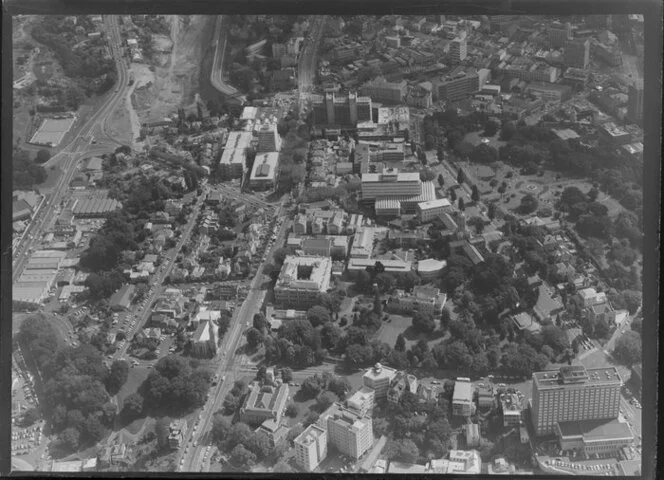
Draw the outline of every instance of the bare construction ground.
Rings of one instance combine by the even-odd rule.
[[[200,15],[190,15],[188,16],[168,16],[171,23],[170,39],[173,45],[167,39],[160,36],[155,36],[155,47],[164,52],[171,50],[170,55],[165,53],[159,54],[170,58],[161,66],[155,66],[150,79],[143,84],[139,83],[139,77],[146,78],[147,74],[143,70],[135,72],[136,80],[136,87],[132,96],[132,104],[141,123],[159,120],[176,111],[179,106],[186,108],[193,105],[198,85],[201,59],[205,51],[207,39],[203,38],[205,32],[209,30],[204,26],[215,17]]]

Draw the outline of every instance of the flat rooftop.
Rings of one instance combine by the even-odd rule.
[[[562,385],[569,384],[621,384],[621,379],[616,367],[608,367],[592,369],[586,369],[582,365],[562,366],[559,371],[537,372],[533,372],[533,382],[537,384],[539,389],[549,387],[556,388]]]
[[[460,381],[455,381],[453,396],[452,401],[454,402],[463,402],[468,403],[472,402],[472,385],[470,382]]]
[[[426,201],[418,203],[418,208],[421,210],[425,210],[435,208],[447,207],[451,206],[450,201],[446,198],[441,198],[443,199],[438,199]]]
[[[608,441],[616,439],[632,439],[633,435],[627,423],[620,422],[615,418],[610,420],[591,420],[568,422],[560,422],[559,426],[563,437],[569,437],[582,436],[585,442],[602,441]]]
[[[315,442],[319,438],[325,434],[325,430],[317,425],[315,424],[311,424],[297,437],[295,438],[294,443],[296,444],[309,445]]]

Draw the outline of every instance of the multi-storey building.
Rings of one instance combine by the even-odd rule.
[[[508,427],[517,426],[522,424],[522,399],[516,393],[502,393],[500,396],[500,402],[503,418],[503,426]]]
[[[592,43],[590,47],[590,52],[594,57],[598,58],[607,64],[611,66],[620,66],[622,63],[622,55],[619,49],[599,43]]]
[[[451,203],[447,198],[443,198],[424,202],[417,203],[417,211],[421,222],[424,223],[439,217],[442,213],[451,210]]]
[[[397,371],[389,367],[385,367],[378,362],[375,366],[366,371],[363,377],[363,385],[374,390],[374,398],[378,400],[386,397],[392,379],[396,376]]]
[[[317,423],[319,427],[327,430],[329,444],[333,445],[340,453],[344,454],[356,459],[360,458],[364,453],[370,449],[374,441],[373,432],[372,421],[371,417],[361,415],[349,409],[338,403],[335,403],[321,415]]]
[[[517,59],[511,64],[505,67],[503,71],[507,78],[517,78],[520,80],[531,82],[547,82],[552,83],[556,81],[560,70],[543,62],[533,62],[527,59]]]
[[[469,73],[461,72],[459,75],[453,78],[446,78],[437,84],[437,98],[442,101],[453,102],[464,99],[469,95],[480,90],[479,84],[480,84],[478,73]]]
[[[587,39],[577,39],[566,42],[564,45],[564,49],[563,62],[565,66],[585,69],[588,67],[590,59],[590,41]]]
[[[582,453],[587,459],[592,456],[607,457],[615,457],[623,448],[631,446],[634,440],[634,436],[628,424],[614,419],[609,420],[590,420],[578,422],[560,422],[555,425],[555,430],[561,450],[572,450]]]
[[[314,123],[328,125],[354,126],[359,122],[366,122],[372,120],[371,111],[372,100],[368,97],[358,97],[356,93],[350,92],[344,97],[337,97],[334,92],[328,91],[322,96],[318,95],[313,97],[312,102],[312,106],[314,117]]]
[[[249,184],[252,189],[267,189],[276,187],[278,170],[279,156],[279,152],[268,152],[266,153],[261,153],[256,155],[249,181]]]
[[[566,41],[572,39],[572,28],[569,22],[562,24],[560,22],[556,22],[547,28],[547,36],[551,47],[556,48],[562,47]]]
[[[452,414],[456,416],[462,416],[467,417],[472,414],[473,399],[472,384],[468,379],[462,378],[458,378],[455,382],[452,400]]]
[[[250,424],[259,424],[267,420],[273,420],[279,424],[288,399],[289,389],[288,384],[282,384],[276,388],[272,386],[266,385],[262,386],[256,382],[250,388],[251,390],[243,406],[240,411],[240,415],[243,422]]]
[[[377,101],[385,103],[391,103],[398,104],[402,102],[406,93],[407,85],[406,81],[396,82],[388,82],[382,77],[377,77],[360,88],[360,94],[367,97],[370,97],[372,101]]]
[[[332,263],[331,258],[327,257],[307,256],[303,257],[287,256],[284,262],[274,289],[276,302],[288,307],[310,307],[317,304],[320,294],[325,292],[329,289]]]
[[[169,426],[168,444],[171,449],[176,449],[180,447],[184,438],[184,433],[187,428],[187,423],[185,419],[176,419],[171,422]]]
[[[536,435],[544,435],[553,433],[556,425],[561,422],[573,422],[617,418],[620,406],[620,388],[622,381],[615,367],[592,369],[587,370],[582,365],[560,367],[559,372],[539,372],[533,373],[533,383],[531,413]]]
[[[422,182],[418,172],[399,172],[398,169],[392,168],[384,170],[381,174],[366,173],[362,175],[362,200],[373,199],[383,197],[406,196],[413,196],[420,195],[422,191]]]
[[[296,454],[296,461],[305,471],[310,472],[314,471],[321,462],[326,458],[327,454],[328,435],[326,429],[322,428],[316,424],[312,424],[305,429],[294,441]]]
[[[563,85],[548,83],[533,82],[525,88],[525,93],[531,93],[540,98],[546,102],[555,102],[560,103],[564,102],[570,98],[572,93],[572,88],[568,85]]]
[[[230,132],[220,160],[220,166],[222,178],[229,179],[241,178],[246,168],[246,149],[251,145],[252,135],[250,132]]]
[[[370,417],[374,405],[375,391],[371,388],[364,386],[345,401],[347,408],[356,412],[363,416],[369,415]]]
[[[272,123],[270,124],[260,126],[256,133],[258,141],[257,152],[278,152],[281,148],[281,138],[277,131],[277,125]]]
[[[637,123],[641,122],[643,119],[643,107],[644,91],[643,82],[640,81],[630,86],[628,95],[627,118],[630,122]]]
[[[467,55],[467,42],[465,38],[461,38],[457,37],[450,43],[449,48],[449,56],[453,63],[458,63],[466,59]]]

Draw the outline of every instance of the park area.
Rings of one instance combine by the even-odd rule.
[[[35,134],[33,136],[30,143],[52,147],[59,145],[62,140],[75,122],[77,117],[70,117],[68,118],[46,118]]]

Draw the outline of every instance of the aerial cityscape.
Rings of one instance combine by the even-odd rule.
[[[13,109],[11,465],[14,472],[219,472],[641,476],[642,472],[642,314],[644,139],[644,19],[642,15],[518,16],[140,15],[13,15]]]

